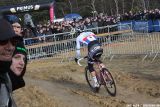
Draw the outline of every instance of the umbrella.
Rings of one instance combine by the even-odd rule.
[[[67,21],[73,20],[73,19],[77,20],[82,19],[82,15],[81,17],[80,15],[76,13],[73,13],[65,15],[64,19]]]

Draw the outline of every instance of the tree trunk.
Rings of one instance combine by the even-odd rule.
[[[62,7],[61,10],[64,17],[65,14],[64,9]]]
[[[134,4],[134,0],[132,0],[131,11],[133,11]]]
[[[122,11],[123,15],[125,11],[124,8],[125,6],[124,3],[125,5],[124,1],[125,0],[122,0]]]
[[[78,12],[79,9],[78,2],[79,1],[75,0],[76,4],[76,9]]]
[[[146,10],[146,5],[145,0],[142,0],[143,10]]]
[[[93,11],[93,12],[97,12],[95,6],[95,0],[91,0],[91,7]]]
[[[114,0],[116,7],[116,15],[120,14],[119,13],[118,2],[117,0],[116,0]]]
[[[72,4],[70,0],[68,0],[70,8],[70,13],[74,12],[73,11],[72,6]]]
[[[147,0],[147,6],[146,7],[148,11],[150,8],[150,0]]]

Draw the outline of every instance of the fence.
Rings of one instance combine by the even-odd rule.
[[[158,19],[154,19],[156,20],[136,20],[122,21],[118,23],[121,24],[128,24],[134,31],[141,32],[159,32],[160,30],[160,20]],[[120,28],[123,29],[125,29],[125,27]]]
[[[96,34],[98,35],[98,39],[102,44],[104,51],[104,57],[118,55],[154,55],[154,60],[156,57],[160,52],[160,34],[158,33],[138,33],[134,32],[130,29],[127,30],[103,33],[101,34]],[[65,33],[63,37],[64,38],[59,39],[58,36],[60,35],[52,35],[46,36],[46,38],[48,37],[51,39],[47,41],[42,42],[44,43],[39,43],[31,45],[27,45],[28,52],[28,56],[29,60],[37,59],[42,58],[46,58],[51,57],[61,59],[61,61],[64,60],[69,60],[74,58],[75,54],[75,47],[76,43],[75,39],[77,35],[74,35],[70,33]],[[82,46],[81,50],[82,56],[86,55],[86,53],[87,51],[85,46]],[[106,31],[106,27],[108,31],[108,29],[112,27],[110,26],[99,28],[98,27],[97,31]],[[95,29],[91,29],[94,30],[95,32]]]
[[[64,40],[72,39],[77,37],[78,35],[76,33],[72,32],[66,32],[62,33],[54,34],[50,35],[46,35],[32,38],[26,38],[24,41],[25,45],[33,45],[38,44],[42,42],[52,42]],[[106,26],[93,28],[91,29],[86,29],[87,31],[91,31],[95,33],[95,34],[99,34],[108,33],[108,36],[111,32],[113,33],[117,32],[118,34],[118,31],[124,31],[131,30],[131,26],[130,24],[132,23],[124,23],[126,24],[121,24]]]

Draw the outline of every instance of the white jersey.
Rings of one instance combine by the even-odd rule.
[[[79,58],[81,54],[80,53],[80,43],[86,44],[87,45],[92,41],[97,40],[96,35],[94,33],[90,32],[84,32],[80,33],[80,34],[76,39],[76,57]]]

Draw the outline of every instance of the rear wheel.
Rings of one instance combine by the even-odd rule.
[[[92,78],[91,72],[89,71],[88,66],[85,68],[85,77],[88,84],[93,92],[98,92],[100,87],[96,87],[95,89],[94,84],[94,82]]]
[[[111,74],[108,69],[104,68],[102,70],[103,80],[104,78],[104,84],[105,82],[104,86],[107,91],[111,96],[115,96],[116,94],[116,87],[115,82]]]

